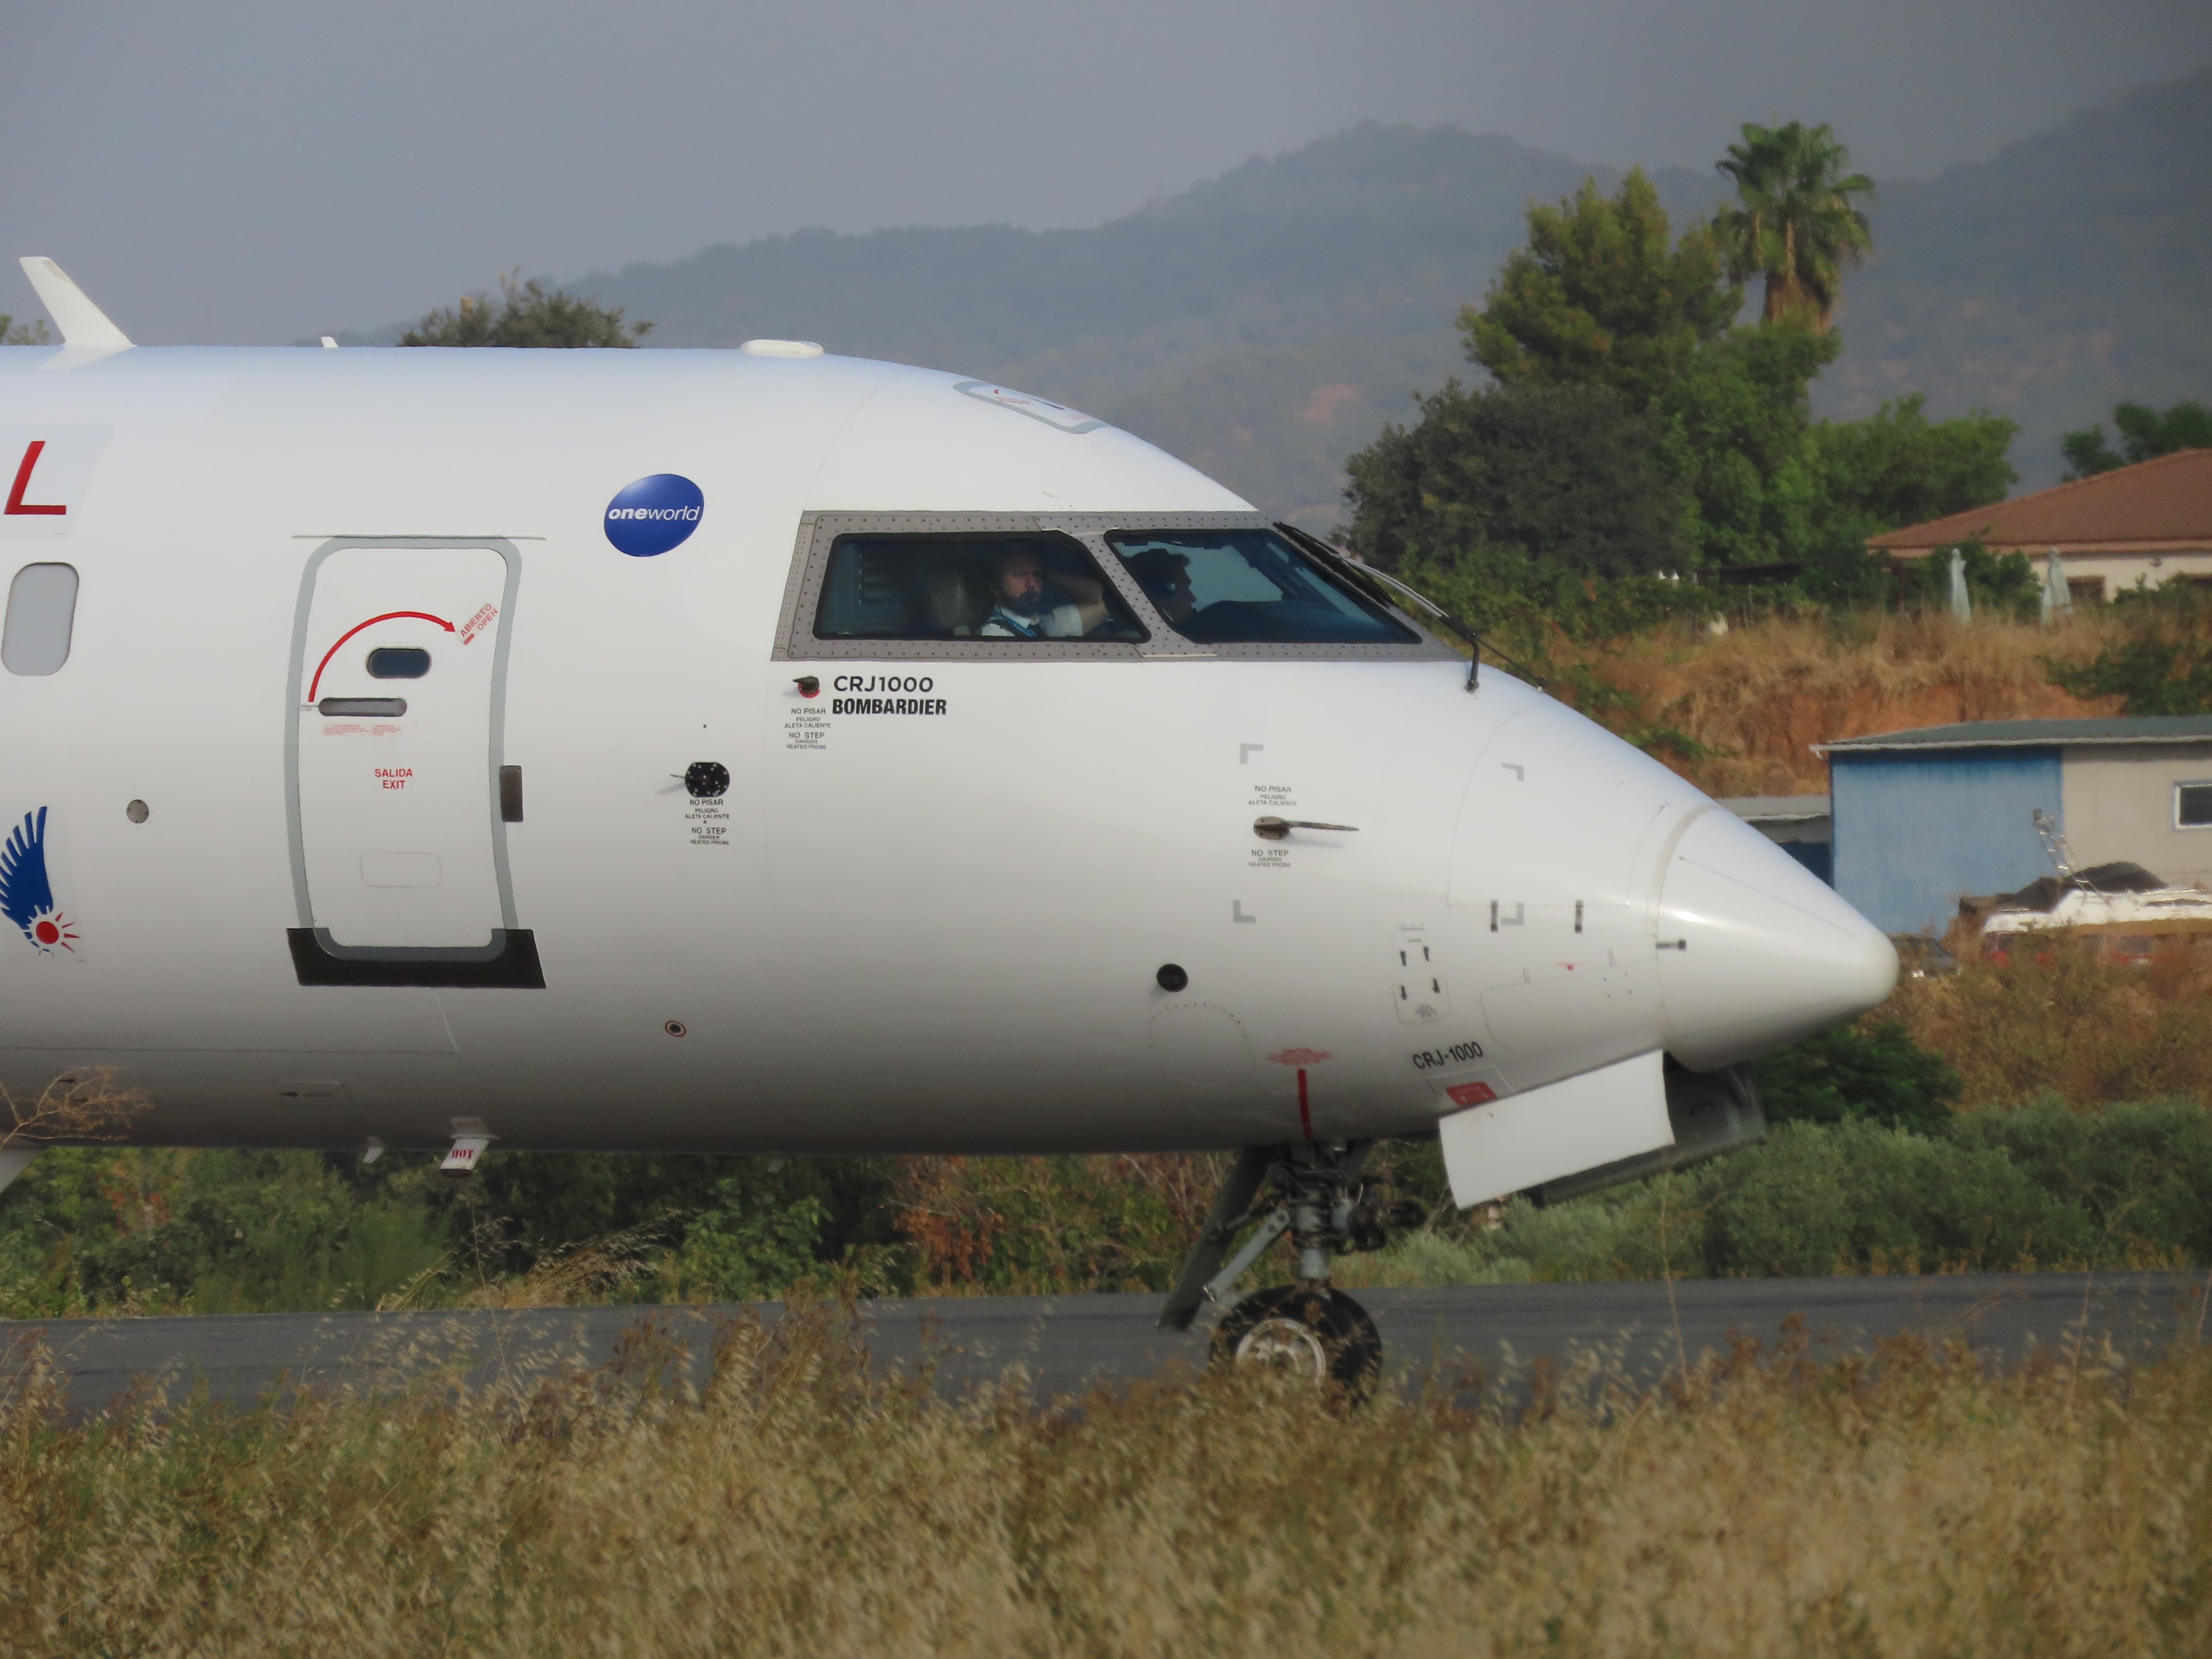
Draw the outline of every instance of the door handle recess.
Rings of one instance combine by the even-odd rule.
[[[319,714],[326,717],[339,716],[400,718],[407,713],[406,699],[395,697],[327,697],[320,700],[315,706]]]
[[[498,769],[498,788],[501,818],[503,823],[520,823],[524,820],[522,769],[518,765],[502,765]]]
[[[1304,829],[1341,832],[1358,832],[1355,826],[1308,821],[1286,820],[1278,817],[1263,816],[1255,819],[1253,825],[1254,833],[1260,838],[1273,841],[1286,840],[1292,829]]]

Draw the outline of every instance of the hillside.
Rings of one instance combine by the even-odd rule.
[[[2212,64],[2178,80],[2139,89],[2112,105],[2077,112],[1984,162],[1953,167],[1932,179],[1887,185],[1874,217],[1878,254],[1850,283],[1843,325],[1849,349],[1815,391],[1820,413],[1857,416],[1903,391],[1923,391],[1943,414],[1984,404],[2021,423],[2013,457],[2027,488],[2057,481],[2060,433],[2108,416],[2112,404],[2126,398],[2161,405],[2212,392]]]
[[[2084,664],[2126,635],[2126,623],[2099,611],[2058,629],[1984,617],[1964,625],[1937,611],[1799,618],[1780,614],[1749,617],[1717,636],[1701,628],[1671,626],[1598,642],[1557,642],[1549,653],[1557,690],[1617,730],[1647,738],[1659,757],[1712,795],[1816,793],[1828,788],[1826,763],[1812,745],[1849,737],[1963,721],[2102,716],[2123,712],[2120,698],[2077,699],[2050,683],[2047,663]]]
[[[1620,173],[1490,136],[1366,123],[1285,155],[1255,160],[1168,200],[1093,230],[1032,233],[1004,227],[898,229],[854,236],[816,231],[706,250],[684,260],[592,275],[576,284],[654,322],[653,345],[727,345],[759,334],[820,339],[835,349],[986,374],[1078,404],[1163,445],[1274,510],[1323,526],[1336,520],[1341,459],[1410,408],[1410,394],[1466,369],[1454,323],[1458,308],[1522,239],[1528,200],[1565,195],[1593,173],[1610,187]],[[1705,211],[1718,194],[1696,175],[1677,169],[1660,180],[1679,211]]]
[[[1367,123],[1279,156],[1259,159],[1097,228],[1039,233],[993,226],[840,234],[817,229],[583,276],[568,284],[654,321],[653,346],[729,346],[754,335],[816,338],[835,349],[988,375],[1088,409],[1182,455],[1273,511],[1322,527],[1337,520],[1341,459],[1411,410],[1410,395],[1468,372],[1453,320],[1522,239],[1528,201],[1564,197],[1590,175],[1609,188],[1620,173],[1498,137]],[[2212,395],[2212,325],[2201,309],[2212,269],[2212,66],[2073,117],[1988,161],[1886,186],[1875,218],[1879,254],[1849,286],[1845,356],[1815,391],[1822,413],[1856,416],[1886,397],[1923,390],[1939,416],[1986,403],[2022,423],[2013,459],[2031,486],[2056,479],[2057,433],[2103,416],[2115,400]],[[1653,175],[1676,222],[1710,212],[1723,193],[1715,174],[1674,167]]]

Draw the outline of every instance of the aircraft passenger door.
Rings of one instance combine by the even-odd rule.
[[[514,580],[511,554],[494,546],[434,547],[371,544],[329,548],[311,562],[302,596],[294,667],[295,744],[292,775],[295,876],[307,921],[325,946],[340,951],[449,953],[457,959],[496,953],[508,926],[500,780],[505,640]]]

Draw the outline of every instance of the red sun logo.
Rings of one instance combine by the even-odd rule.
[[[33,941],[40,949],[50,952],[57,948],[74,951],[73,941],[80,937],[74,930],[64,915],[57,909],[50,909],[35,915],[27,931]]]

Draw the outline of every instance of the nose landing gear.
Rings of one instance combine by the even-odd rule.
[[[1363,1399],[1370,1393],[1380,1370],[1382,1344],[1372,1318],[1357,1301],[1334,1288],[1295,1285],[1258,1290],[1236,1302],[1218,1326],[1213,1337],[1213,1363],[1230,1366],[1272,1369],[1314,1384],[1336,1387],[1354,1400]]]
[[[1419,1206],[1389,1203],[1360,1173],[1373,1141],[1338,1142],[1245,1149],[1217,1197],[1202,1232],[1162,1313],[1162,1328],[1186,1330],[1207,1301],[1225,1308],[1212,1341],[1215,1364],[1273,1367],[1362,1399],[1372,1390],[1380,1371],[1382,1343],[1372,1319],[1357,1302],[1329,1284],[1332,1258],[1336,1252],[1381,1249],[1390,1226],[1417,1224]],[[1297,1255],[1297,1281],[1236,1297],[1231,1288],[1244,1271],[1286,1232]],[[1228,1252],[1238,1232],[1256,1223],[1255,1231],[1232,1258]]]

